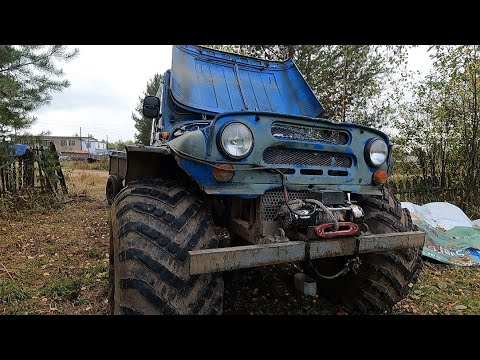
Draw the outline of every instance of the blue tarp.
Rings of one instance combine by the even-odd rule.
[[[15,151],[14,156],[19,157],[17,156],[22,156],[26,151],[28,148],[28,146],[27,145],[19,144],[14,144]]]

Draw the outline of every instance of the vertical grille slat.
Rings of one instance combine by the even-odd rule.
[[[306,150],[290,149],[274,147],[269,147],[263,153],[263,161],[267,164],[284,165],[307,166],[325,167],[346,168],[352,167],[353,161],[351,157],[347,155],[323,152],[319,152]]]
[[[272,136],[279,139],[287,139],[317,142],[322,142],[334,144],[345,145],[349,142],[349,134],[345,131],[334,130],[311,127],[298,126],[283,124],[273,124],[271,128]]]

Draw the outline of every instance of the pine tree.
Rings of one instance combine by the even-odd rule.
[[[403,95],[401,83],[404,78],[408,46],[333,45],[217,45],[212,47],[218,49],[256,57],[279,61],[292,58],[315,94],[324,106],[325,110],[321,117],[341,121],[348,121],[378,127],[385,125],[392,115],[396,103]]]
[[[66,46],[62,45],[45,46],[41,45],[0,45],[0,137],[4,140],[10,138],[14,131],[28,128],[36,119],[31,115],[32,111],[50,102],[53,92],[59,92],[70,85],[67,79],[63,79],[64,75],[63,70],[56,65],[56,61],[67,62],[73,59],[78,53],[78,49],[68,51]]]
[[[152,120],[143,116],[143,100],[145,96],[150,95],[156,95],[158,89],[160,85],[163,81],[163,75],[156,73],[147,83],[146,90],[143,94],[143,96],[139,96],[139,101],[135,109],[135,112],[132,113],[132,118],[135,123],[135,127],[139,133],[135,135],[135,139],[145,145],[149,145],[150,143]]]

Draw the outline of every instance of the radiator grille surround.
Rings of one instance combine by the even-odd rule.
[[[310,127],[304,127],[286,124],[272,124],[271,133],[273,137],[280,139],[307,141],[328,143],[342,145],[348,144],[349,140],[349,136],[348,132],[339,130],[334,130]]]

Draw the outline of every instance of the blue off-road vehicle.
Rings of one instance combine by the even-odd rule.
[[[339,123],[321,119],[323,108],[291,59],[283,62],[268,61],[195,46],[173,46],[171,69],[165,72],[163,83],[155,96],[146,96],[143,106],[144,117],[153,118],[151,144],[147,146],[128,146],[126,152],[110,155],[110,176],[106,186],[107,198],[111,204],[110,285],[110,309],[113,314],[220,314],[223,308],[223,271],[290,262],[299,262],[317,279],[320,292],[356,312],[386,312],[405,296],[420,271],[424,233],[415,230],[409,214],[387,190],[385,184],[392,167],[392,147],[386,134],[371,128],[351,123]],[[231,235],[220,242],[215,231],[223,227]]]

